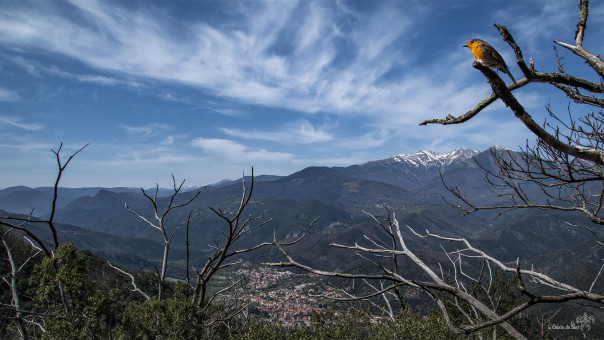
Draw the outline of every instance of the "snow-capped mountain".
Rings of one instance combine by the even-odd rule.
[[[422,150],[413,154],[402,154],[394,156],[390,159],[397,162],[405,162],[417,167],[422,167],[426,168],[433,167],[438,167],[438,168],[449,165],[457,161],[463,161],[471,158],[479,154],[479,151],[468,149],[461,149],[459,150],[455,150],[445,154],[440,154],[432,151]]]
[[[446,172],[449,168],[458,166],[469,160],[473,157],[479,155],[479,151],[468,149],[458,149],[445,154],[423,150],[413,154],[400,154],[386,159],[368,162],[360,165],[355,165],[344,168],[337,168],[341,171],[352,177],[382,182],[394,185],[408,190],[412,190],[421,186],[430,178],[440,177],[439,173]]]

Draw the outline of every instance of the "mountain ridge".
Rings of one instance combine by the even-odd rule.
[[[514,152],[500,147],[493,147],[479,153],[474,150],[456,150],[442,155],[425,150],[412,154],[394,156],[390,158],[347,167],[309,167],[285,176],[266,177],[255,183],[253,197],[246,211],[246,216],[263,216],[274,219],[271,223],[241,240],[240,247],[250,246],[258,242],[271,242],[275,236],[280,240],[301,235],[310,222],[320,216],[310,231],[308,247],[302,245],[295,247],[307,261],[317,261],[315,254],[320,252],[323,259],[329,259],[334,268],[354,268],[358,262],[336,256],[329,244],[333,242],[354,244],[356,235],[380,235],[380,226],[363,212],[369,212],[381,220],[391,210],[402,223],[418,230],[428,229],[431,233],[453,237],[464,237],[493,251],[493,255],[512,260],[519,256],[525,263],[532,257],[589,240],[590,235],[583,233],[568,233],[564,227],[561,212],[525,211],[494,220],[484,214],[461,215],[442,200],[449,194],[442,182],[462,188],[470,197],[478,198],[481,204],[490,203],[499,198],[490,193],[490,186],[481,180],[484,176],[483,168],[494,168],[493,152]],[[149,220],[154,222],[154,211],[148,199],[137,190],[121,190],[117,193],[106,187],[89,196],[82,196],[57,206],[55,221],[65,238],[74,238],[79,248],[110,255],[122,250],[136,258],[158,261],[162,242],[161,236],[146,223],[132,214],[124,207],[124,203]],[[225,224],[210,211],[209,206],[227,212],[235,211],[241,199],[241,180],[209,187],[187,208],[173,210],[165,221],[169,233],[176,232],[171,244],[170,261],[179,262],[184,251],[184,224],[191,209],[200,214],[190,224],[190,243],[196,247],[195,258],[202,258],[207,244],[213,244],[220,236]],[[431,240],[419,239],[410,235],[408,241],[410,246],[431,256],[442,255]],[[5,208],[2,199],[11,201],[11,193],[24,194],[25,187],[0,191],[0,209],[9,210],[3,216],[17,213]],[[268,260],[271,255],[270,249],[255,254],[251,260]],[[195,192],[181,192],[175,200],[176,204],[190,199]],[[38,204],[42,198],[48,199],[48,192],[32,189],[37,194]],[[160,210],[168,204],[169,197],[157,197]],[[42,237],[48,238],[48,230],[42,229]],[[245,183],[248,190],[251,181],[246,177]],[[70,193],[85,192],[73,189]],[[19,201],[26,207],[27,202]],[[31,210],[31,204],[25,213]]]
[[[456,149],[444,154],[427,150],[421,150],[413,154],[401,154],[391,157],[394,161],[405,162],[405,161],[419,167],[422,166],[427,168],[435,166],[438,167],[449,165],[454,162],[459,160],[463,161],[478,155],[480,151],[469,149]]]

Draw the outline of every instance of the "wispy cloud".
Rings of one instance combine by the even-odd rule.
[[[432,10],[449,13],[441,2],[401,1],[237,0],[202,2],[201,11],[190,11],[190,2],[77,0],[50,1],[22,0],[2,2],[0,13],[0,65],[8,76],[0,85],[0,99],[8,116],[0,119],[0,137],[9,155],[19,145],[50,145],[58,138],[77,144],[83,139],[91,139],[102,148],[92,157],[105,172],[120,171],[119,176],[99,175],[103,178],[116,178],[133,169],[130,179],[138,180],[143,169],[147,178],[169,174],[171,170],[188,171],[187,177],[198,176],[200,168],[218,178],[231,177],[250,165],[266,167],[264,173],[286,174],[310,165],[345,165],[425,148],[446,152],[458,147],[521,144],[525,130],[499,101],[469,122],[455,126],[417,126],[422,120],[464,114],[492,92],[481,73],[471,67],[473,59],[470,51],[461,47],[473,30],[483,30],[506,59],[513,60],[512,50],[501,40],[491,22],[507,24],[528,56],[538,58],[550,53],[552,31],[560,31],[570,38],[577,20],[576,5],[545,0],[530,2],[516,0],[497,7],[497,1],[479,6],[480,27],[445,18],[435,26]],[[545,117],[543,107],[550,95],[539,85],[519,89],[514,93],[537,120]],[[592,2],[588,29],[595,45],[602,26],[604,6]],[[515,75],[521,76],[517,65],[509,65]],[[472,7],[474,2],[458,3],[453,6]],[[450,36],[441,32],[453,25]],[[79,126],[62,134],[66,126]],[[146,111],[145,117],[136,114],[136,110]],[[549,58],[550,66],[555,67],[555,58]]]
[[[38,78],[42,77],[45,75],[50,75],[85,83],[89,83],[106,86],[110,86],[123,85],[135,88],[140,88],[142,84],[133,80],[122,77],[120,78],[91,74],[81,74],[73,72],[69,72],[62,69],[55,65],[46,65],[36,61],[31,60],[18,56],[3,56],[4,59],[19,67],[33,77]]]
[[[257,161],[284,161],[291,160],[294,158],[294,154],[279,152],[273,152],[257,148],[251,148],[232,140],[224,139],[198,138],[192,140],[191,145],[202,149],[207,153],[229,159],[242,162]]]
[[[382,76],[392,68],[400,66],[404,60],[398,40],[411,27],[411,18],[387,4],[369,17],[352,12],[338,11],[323,2],[278,2],[242,3],[244,16],[236,29],[213,26],[206,22],[185,22],[174,28],[175,21],[146,12],[112,6],[102,1],[75,1],[71,3],[77,10],[60,10],[49,4],[7,9],[0,20],[0,41],[9,46],[18,47],[33,46],[74,58],[99,69],[125,75],[170,81],[206,88],[220,95],[238,99],[250,103],[277,106],[309,112],[363,112],[389,109],[403,95],[400,84],[380,84]],[[81,75],[76,79],[109,85],[118,81],[109,77]],[[356,29],[346,22],[355,22]]]
[[[9,116],[0,116],[0,127],[3,125],[8,125],[8,126],[17,128],[29,131],[36,131],[41,130],[44,128],[42,124],[36,123],[31,123],[23,122],[19,117]]]
[[[240,110],[234,109],[221,108],[217,108],[217,109],[212,110],[222,115],[229,116],[238,116],[243,114],[244,113]]]
[[[223,132],[230,136],[249,139],[263,140],[276,142],[284,144],[307,144],[325,142],[333,140],[334,138],[333,134],[329,133],[325,127],[316,129],[311,123],[306,120],[302,120],[298,122],[288,124],[281,129],[276,131],[245,130],[239,129],[225,128],[219,129]]]
[[[18,163],[22,160],[14,158],[12,153],[16,150],[21,153],[24,154],[36,156],[44,155],[48,155],[50,148],[47,143],[33,142],[28,141],[26,138],[15,138],[11,136],[4,138],[5,136],[0,134],[0,138],[4,141],[0,144],[0,148],[8,150],[9,154],[6,154],[6,157],[2,157],[4,161],[4,164],[9,163]],[[7,139],[11,139],[11,141],[7,143]]]
[[[539,0],[531,4],[531,9],[523,11],[512,11],[507,8],[494,12],[494,17],[497,22],[509,26],[516,40],[525,51],[534,53],[542,46],[539,42],[546,38],[552,37],[552,33],[559,35],[556,39],[561,40],[574,38],[570,35],[574,32],[574,27],[577,23],[578,19],[577,2],[573,1],[557,1]],[[514,6],[519,6],[526,7],[526,3],[519,3]]]
[[[365,133],[346,138],[341,138],[337,140],[337,144],[338,148],[349,150],[353,150],[357,151],[362,150],[371,149],[382,146],[386,142],[390,136],[391,132],[387,131],[388,130],[378,128]]]
[[[20,98],[19,94],[15,91],[0,87],[0,102],[11,102],[20,100]]]
[[[173,127],[167,124],[154,123],[150,124],[138,126],[121,126],[121,128],[131,133],[136,134],[142,135],[146,137],[159,135],[161,131],[169,131],[173,129]]]
[[[35,62],[19,56],[1,54],[2,59],[6,60],[12,63],[18,67],[22,69],[31,76],[37,78],[41,76],[39,63]]]

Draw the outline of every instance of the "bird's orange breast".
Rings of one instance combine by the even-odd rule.
[[[481,60],[484,59],[484,55],[485,53],[483,49],[478,42],[473,44],[469,46],[474,55],[477,60]]]

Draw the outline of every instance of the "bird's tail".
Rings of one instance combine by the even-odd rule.
[[[514,83],[515,84],[517,84],[515,80],[510,71],[506,68],[504,70],[505,72],[511,79]]]

